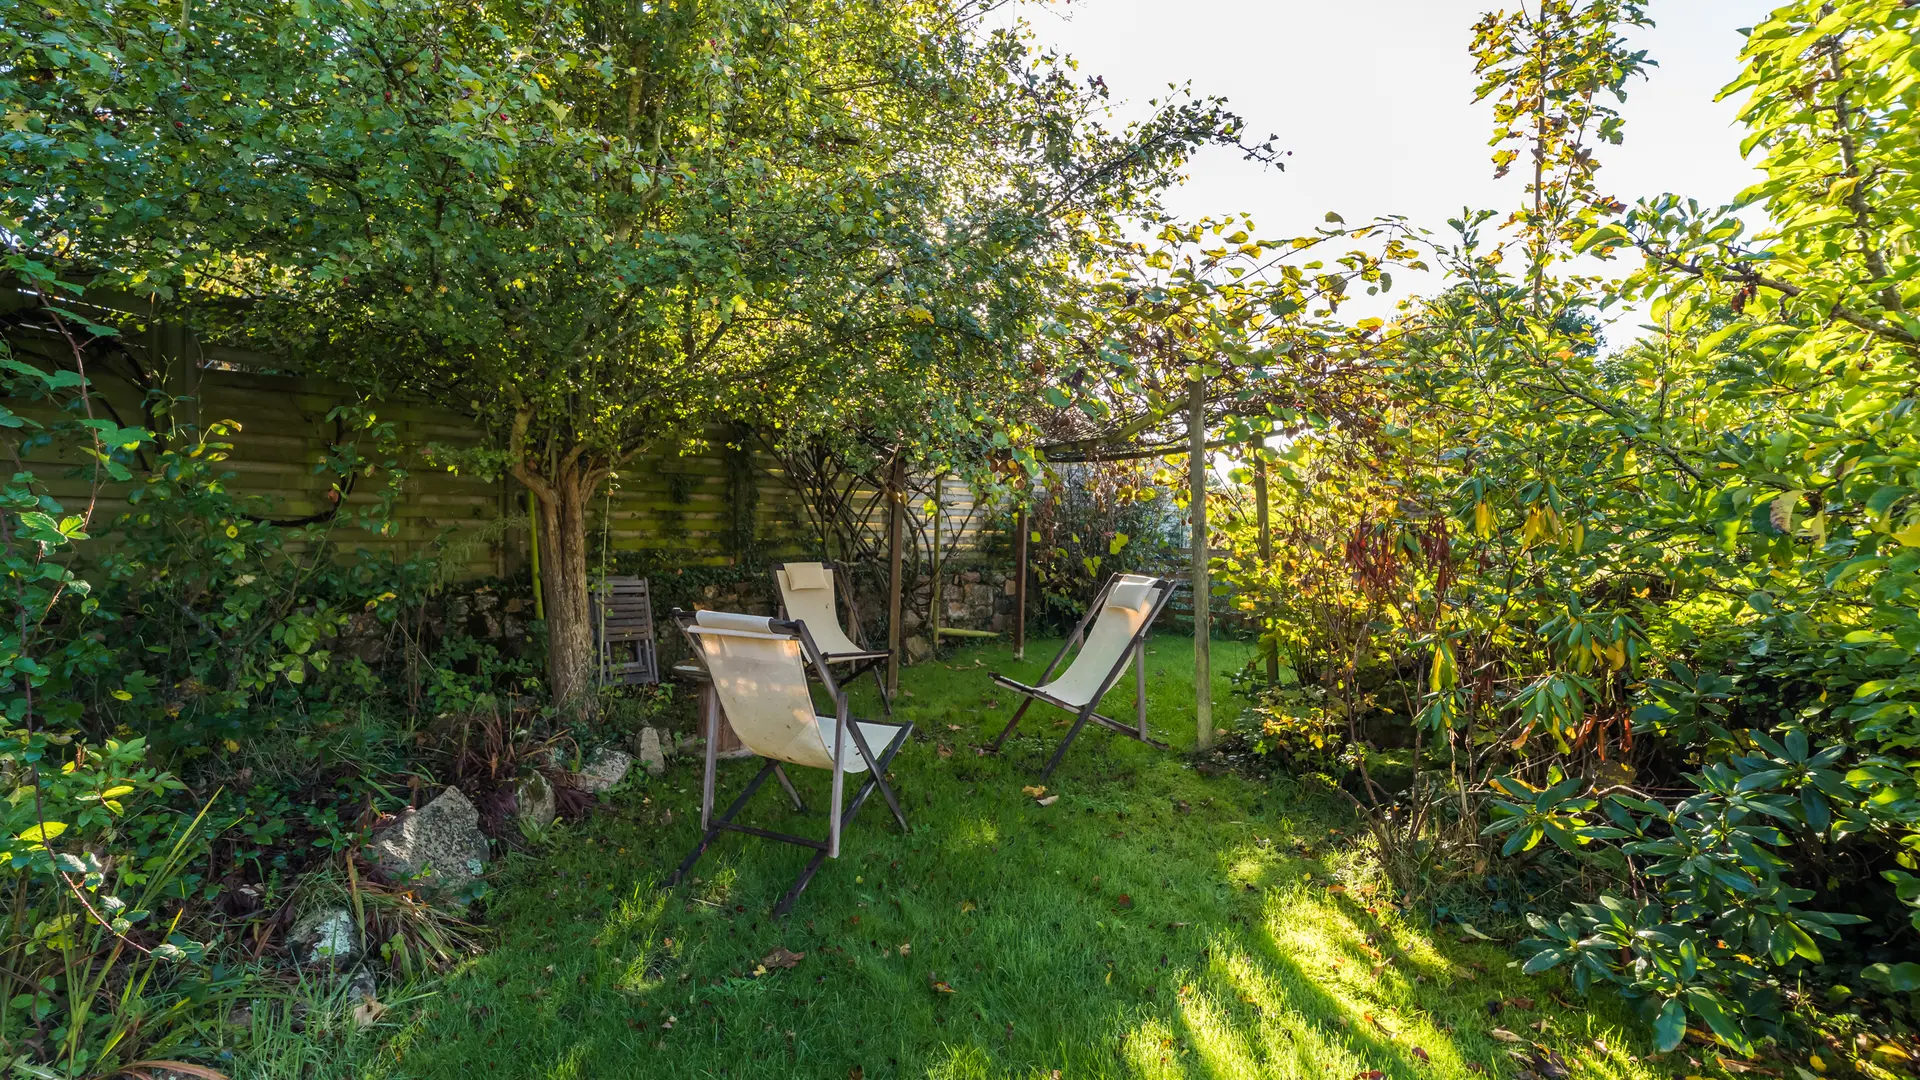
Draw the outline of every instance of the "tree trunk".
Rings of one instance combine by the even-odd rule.
[[[539,570],[547,633],[547,666],[550,695],[556,705],[569,711],[587,705],[592,686],[593,646],[588,590],[586,506],[591,493],[584,469],[563,467],[559,474],[532,488],[536,495],[541,560]]]

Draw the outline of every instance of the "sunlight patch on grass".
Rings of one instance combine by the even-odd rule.
[[[1135,1075],[1145,1080],[1183,1080],[1188,1074],[1179,1061],[1181,1050],[1175,1032],[1159,1019],[1149,1019],[1128,1033],[1121,1052]]]
[[[583,1046],[575,1045],[546,1074],[547,1080],[587,1080],[587,1074],[583,1069],[585,1053]]]
[[[990,818],[980,817],[957,823],[953,828],[945,846],[956,854],[990,848],[1000,843],[1001,835],[998,824]]]
[[[1179,997],[1180,1017],[1199,1058],[1207,1067],[1210,1076],[1219,1080],[1254,1080],[1267,1074],[1253,1046],[1235,1019],[1207,991],[1183,987]]]
[[[1294,1007],[1280,980],[1241,949],[1220,948],[1213,951],[1209,975],[1225,984],[1254,1015],[1263,1059],[1269,1064],[1269,1074],[1325,1079],[1359,1072],[1344,1043],[1333,1039],[1324,1027]]]

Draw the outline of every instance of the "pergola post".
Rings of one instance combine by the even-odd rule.
[[[933,655],[937,657],[940,641],[940,609],[943,579],[941,542],[942,538],[943,498],[945,471],[935,473],[933,484],[931,535],[931,557],[932,577],[928,623],[930,632],[930,641]]]
[[[1026,604],[1028,565],[1028,534],[1027,515],[1025,507],[1016,510],[1014,519],[1015,573],[1015,605],[1013,635],[1015,660],[1024,660]]]
[[[1264,456],[1265,446],[1263,441],[1254,459],[1254,492],[1258,530],[1259,553],[1263,573],[1271,573],[1273,560],[1269,497],[1268,467]],[[1270,686],[1277,685],[1278,677],[1277,643],[1268,640],[1264,645],[1267,677]],[[1263,632],[1270,633],[1273,627],[1271,604],[1263,614],[1262,623]]]
[[[887,686],[889,695],[897,693],[899,686],[899,665],[903,642],[903,585],[902,581],[904,528],[905,474],[904,457],[897,449],[892,460],[888,482],[889,524],[889,581]]]
[[[1214,738],[1211,698],[1209,540],[1207,513],[1206,404],[1204,375],[1196,374],[1191,385],[1188,422],[1190,449],[1191,583],[1194,620],[1194,630],[1197,749],[1204,750],[1212,746]]]

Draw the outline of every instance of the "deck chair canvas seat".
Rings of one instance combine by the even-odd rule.
[[[1111,730],[1164,750],[1166,745],[1150,737],[1146,723],[1144,642],[1153,624],[1172,595],[1174,584],[1171,580],[1135,575],[1116,574],[1108,579],[1073,632],[1033,686],[992,672],[992,681],[1022,695],[1024,699],[991,747],[997,752],[1036,699],[1076,715],[1073,724],[1041,774],[1042,780],[1050,776],[1086,723],[1092,720]],[[1096,712],[1100,701],[1132,664],[1136,679],[1136,723],[1129,726]],[[1055,677],[1054,672],[1077,644],[1080,649],[1067,669]]]
[[[722,831],[735,831],[813,849],[816,853],[774,908],[775,915],[786,915],[826,858],[838,858],[841,833],[871,794],[878,790],[904,831],[907,819],[886,780],[886,770],[912,731],[912,723],[861,720],[850,716],[846,693],[835,681],[805,622],[709,611],[675,611],[671,615],[708,673],[723,710],[738,740],[766,763],[722,814],[713,813],[717,762],[717,720],[709,717],[701,804],[702,838],[668,882],[677,886]],[[828,835],[824,841],[737,823],[735,818],[769,777],[777,779],[798,812],[806,808],[783,768],[788,765],[825,769],[832,773]],[[831,717],[819,714],[809,686],[808,665],[812,666],[835,704]],[[846,776],[865,777],[849,799],[844,792]]]
[[[781,603],[782,618],[803,622],[828,665],[852,664],[842,677],[844,683],[871,672],[879,690],[883,711],[891,716],[891,705],[882,669],[891,656],[890,651],[869,649],[856,639],[861,633],[858,615],[850,589],[846,598],[853,638],[843,630],[837,607],[839,570],[835,564],[816,562],[789,562],[775,567],[773,572]]]

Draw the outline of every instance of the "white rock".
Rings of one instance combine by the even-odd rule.
[[[351,913],[343,908],[322,908],[308,913],[295,923],[289,938],[295,951],[295,957],[302,965],[344,967],[356,957],[360,950],[358,928]]]
[[[515,788],[516,812],[520,818],[529,822],[536,828],[545,828],[555,820],[557,812],[556,797],[552,786],[541,773],[536,772],[520,780]]]
[[[455,891],[481,876],[490,853],[486,837],[478,827],[478,810],[457,788],[449,788],[425,806],[402,814],[396,823],[376,834],[371,843],[379,865],[392,876]]]
[[[632,767],[634,757],[627,752],[613,749],[603,749],[595,754],[573,777],[574,785],[581,790],[591,793],[598,793],[609,789],[623,780]]]
[[[658,776],[664,773],[666,764],[659,733],[655,728],[648,726],[641,730],[638,743],[638,758],[649,775]]]

